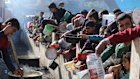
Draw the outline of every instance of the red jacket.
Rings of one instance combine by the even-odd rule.
[[[9,48],[9,42],[7,37],[3,37],[5,38],[0,38],[0,49],[7,48]]]
[[[16,69],[12,61],[11,62],[10,53],[8,50],[10,45],[10,41],[9,43],[7,36],[4,35],[4,33],[0,32],[0,51],[2,51],[2,55],[1,58],[3,55],[3,61],[4,59],[5,63],[10,71],[12,71],[12,72]]]
[[[140,36],[140,25],[137,26],[133,28],[129,28],[122,32],[119,32],[108,37],[108,38],[110,42],[110,44],[115,44],[119,43],[128,42]]]

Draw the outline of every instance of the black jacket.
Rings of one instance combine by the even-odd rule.
[[[66,11],[67,10],[61,8],[56,10],[58,11],[54,13],[53,14],[51,18],[54,19],[56,19],[59,25],[60,21],[61,23],[61,18],[62,18]],[[69,24],[71,21],[72,15],[72,13],[68,20],[66,20]],[[71,12],[70,11],[70,13],[71,13]]]

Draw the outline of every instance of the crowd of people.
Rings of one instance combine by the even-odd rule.
[[[74,14],[73,14],[69,11],[65,9],[64,3],[60,3],[58,7],[55,3],[50,3],[48,7],[50,11],[53,14],[47,19],[43,18],[44,12],[40,12],[40,16],[34,16],[32,21],[28,22],[27,24],[27,28],[30,38],[33,38],[34,41],[37,46],[40,45],[37,43],[41,42],[43,44],[47,45],[51,45],[52,41],[52,34],[54,31],[55,35],[56,49],[59,49],[63,47],[63,50],[58,55],[62,54],[67,61],[74,61],[75,65],[78,61],[81,61],[81,63],[78,67],[79,70],[82,70],[87,69],[86,60],[86,58],[82,58],[76,57],[76,43],[79,43],[79,47],[81,48],[80,54],[85,54],[96,53],[96,55],[102,59],[104,69],[106,74],[112,74],[110,75],[116,79],[129,79],[130,64],[131,50],[131,40],[139,36],[140,32],[139,34],[140,25],[134,27],[134,23],[132,18],[131,13],[127,13],[123,12],[119,9],[114,9],[111,13],[115,16],[113,21],[110,23],[107,22],[107,19],[104,25],[103,22],[104,20],[103,15],[107,15],[111,14],[107,10],[103,10],[99,12],[94,9],[89,10],[91,11],[84,10],[78,13]],[[66,42],[66,43],[70,43],[70,47],[69,48],[66,44],[62,46],[60,44],[59,40],[62,40]],[[1,41],[4,36],[0,33],[0,42],[1,44]],[[4,31],[6,28],[5,29],[1,28],[4,32],[5,36],[6,35],[10,33]],[[16,71],[21,74],[21,73],[20,69]],[[19,29],[17,26],[15,31]],[[4,47],[2,47],[0,43],[0,45],[0,49]],[[8,22],[6,27],[8,27],[9,22]],[[18,25],[16,25],[12,24],[14,27]],[[10,70],[14,71],[13,69]],[[67,40],[70,39],[69,41]]]
[[[69,11],[64,8],[64,3],[62,3],[57,7],[58,6],[54,3],[51,3],[48,7],[50,11],[52,14],[47,20],[43,20],[43,17],[39,19],[38,17],[38,21],[39,22],[43,21],[41,22],[43,23],[37,23],[40,24],[38,28],[40,28],[42,35],[44,35],[42,41],[50,44],[52,41],[51,34],[48,34],[48,32],[44,32],[45,28],[46,30],[46,25],[50,26],[55,29],[50,33],[55,32],[56,34],[56,39],[54,40],[58,41],[70,35],[72,40],[76,40],[78,38],[73,38],[73,36],[79,37],[81,38],[77,43],[81,44],[80,45],[81,50],[82,48],[81,54],[85,54],[96,53],[102,59],[104,70],[105,68],[106,73],[113,73],[113,75],[116,79],[120,79],[120,78],[124,79],[128,79],[129,76],[130,64],[131,41],[124,42],[118,43],[120,42],[115,42],[115,40],[121,40],[122,38],[123,37],[113,39],[108,42],[107,41],[112,38],[112,34],[114,34],[118,32],[121,32],[129,28],[132,28],[136,26],[133,26],[134,23],[130,12],[129,14],[121,11],[120,9],[114,9],[113,13],[115,17],[114,16],[114,21],[110,22],[112,23],[107,23],[103,24],[103,17],[104,15],[108,15],[110,14],[107,10],[103,10],[99,12],[98,13],[95,9],[91,9],[89,12],[86,10],[84,10],[76,14],[73,14]],[[62,50],[61,53],[67,61],[73,61],[76,63],[79,61],[81,61],[81,65],[80,63],[79,68],[81,70],[83,70],[87,68],[85,60],[80,60],[80,58],[76,57],[76,43],[72,43],[72,47],[69,49]],[[35,33],[37,32],[33,33],[35,39],[39,37],[39,36],[40,35]],[[35,28],[33,25],[32,28]],[[104,41],[106,42],[104,45]],[[68,41],[66,40],[65,40],[66,42]],[[59,47],[60,46],[56,47],[59,48]],[[36,18],[33,19],[35,19],[37,20]]]

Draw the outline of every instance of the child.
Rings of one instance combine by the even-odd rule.
[[[104,35],[104,32],[107,27],[108,26],[104,26],[100,27],[99,31],[99,35]]]
[[[126,53],[123,57],[123,65],[127,72],[126,71],[126,75],[121,79],[129,79],[129,75],[130,67],[130,63],[131,53],[130,52]]]
[[[109,37],[111,34],[111,32],[107,27],[104,31],[104,35],[105,37]]]
[[[115,75],[117,75],[120,70],[124,70],[125,71],[126,69],[126,74],[121,78],[118,79],[129,79],[129,75],[130,67],[130,59],[131,55],[130,52],[128,52],[123,56],[123,60],[122,64],[117,65],[113,66],[110,67],[108,71],[109,71],[110,75],[113,71],[114,76]]]

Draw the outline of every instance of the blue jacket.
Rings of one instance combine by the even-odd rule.
[[[89,35],[88,37],[90,41],[93,41],[98,42],[102,40],[103,38],[104,40],[104,35]]]

